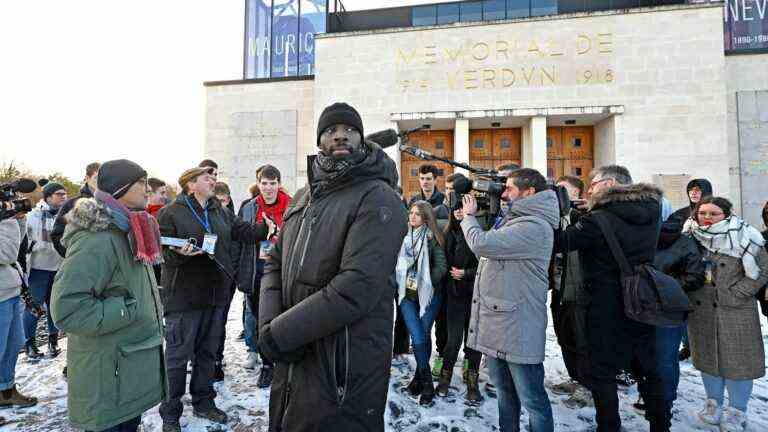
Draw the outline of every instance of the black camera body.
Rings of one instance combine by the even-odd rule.
[[[14,216],[20,213],[28,212],[32,210],[32,203],[30,199],[26,198],[20,198],[17,193],[28,193],[32,192],[36,189],[37,185],[34,181],[27,179],[20,179],[0,185],[0,204],[3,204],[0,208],[0,221]],[[11,209],[6,209],[4,203],[9,202],[13,205]]]
[[[473,180],[465,178],[454,181],[454,190],[448,197],[451,210],[456,210],[462,206],[461,197],[474,191],[477,204],[479,210],[484,211],[493,218],[499,215],[501,208],[501,197],[506,187],[506,177],[501,176],[493,172],[483,172],[478,169],[474,172],[477,177]]]

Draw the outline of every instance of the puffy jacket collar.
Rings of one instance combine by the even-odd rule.
[[[558,229],[560,220],[559,217],[559,205],[557,196],[555,192],[551,190],[544,190],[531,196],[514,201],[509,211],[512,214],[516,216],[534,216],[544,219],[554,229]]]
[[[599,192],[590,197],[589,210],[605,209],[626,222],[633,225],[645,225],[657,219],[660,215],[660,203],[663,192],[655,186],[643,183],[628,185],[618,185]]]
[[[108,209],[103,204],[98,202],[93,198],[82,198],[76,201],[74,208],[65,216],[68,222],[64,239],[65,243],[74,233],[85,230],[85,231],[98,232],[108,230],[111,223],[111,218]]]
[[[396,186],[398,178],[395,164],[381,148],[379,145],[371,141],[364,142],[369,148],[368,156],[360,163],[355,166],[344,176],[336,179],[323,185],[327,180],[321,171],[314,169],[314,165],[315,155],[308,156],[308,164],[307,168],[309,184],[314,195],[315,189],[322,189],[322,194],[325,195],[335,190],[342,189],[358,182],[366,180],[377,179],[383,180],[392,187]],[[317,188],[322,185],[323,187]]]

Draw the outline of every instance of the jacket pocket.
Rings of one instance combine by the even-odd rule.
[[[82,350],[70,343],[67,354],[68,372],[67,380],[70,417],[75,421],[83,422],[90,417],[95,406],[101,409],[112,409],[116,403],[115,386],[111,385],[115,380],[115,368],[116,362],[113,349],[108,348],[101,350]]]
[[[161,360],[162,339],[158,334],[139,342],[118,346],[116,374],[117,380],[117,405],[133,402],[149,395],[155,390],[161,388],[163,379],[161,371],[163,367]]]
[[[478,334],[478,342],[479,346],[496,352],[498,358],[504,359],[508,358],[508,354],[512,352],[516,342],[520,339],[520,329],[519,314],[520,302],[499,299],[488,297],[478,296],[480,301],[479,314],[480,317],[477,330]]]

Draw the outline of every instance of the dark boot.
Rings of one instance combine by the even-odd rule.
[[[441,397],[445,397],[448,395],[453,373],[452,369],[449,370],[443,369],[442,370],[439,378],[437,387],[435,391],[437,395]]]
[[[679,352],[678,357],[679,361],[684,361],[690,358],[691,354],[690,349],[686,347],[683,347]]]
[[[58,356],[61,352],[60,348],[58,346],[58,338],[59,338],[58,334],[50,334],[48,338],[48,353],[50,357],[54,358]]]
[[[261,369],[257,383],[257,387],[262,389],[269,388],[272,384],[274,373],[273,367],[264,365]]]
[[[426,406],[432,405],[435,396],[435,392],[431,370],[427,369],[417,370],[417,374],[420,374],[421,389],[421,393],[419,401],[419,405]]]
[[[214,382],[220,382],[224,381],[225,376],[222,363],[216,362],[215,366],[214,375]]]
[[[410,383],[405,388],[412,397],[417,397],[421,394],[421,390],[422,386],[421,384],[420,377],[418,369],[417,369]]]
[[[0,407],[4,407],[15,406],[23,408],[34,406],[38,403],[37,399],[33,397],[28,397],[18,392],[17,387],[15,386],[10,389],[0,392]]]
[[[40,352],[37,347],[36,341],[34,338],[30,338],[25,345],[25,349],[26,355],[28,359],[38,359],[44,356]]]
[[[478,371],[469,369],[467,373],[467,390],[465,398],[468,403],[473,405],[481,403],[484,399],[479,389],[479,375]]]
[[[197,409],[193,410],[193,415],[196,417],[206,419],[212,422],[220,424],[226,424],[228,421],[228,415],[224,411],[214,406],[206,410],[202,410],[198,411]]]

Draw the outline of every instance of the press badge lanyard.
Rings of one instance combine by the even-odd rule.
[[[203,209],[204,213],[204,219],[200,218],[192,206],[190,202],[188,197],[185,197],[186,203],[190,210],[193,215],[201,225],[207,233],[211,233],[211,227],[208,215],[208,211],[207,207]]]

